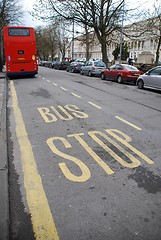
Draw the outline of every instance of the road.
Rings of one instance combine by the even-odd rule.
[[[38,75],[34,78],[15,79],[8,81],[8,103],[7,107],[8,121],[7,125],[9,162],[10,212],[10,239],[28,239],[93,240],[161,240],[161,174],[161,93],[150,90],[139,90],[136,86],[128,84],[120,84],[108,81],[103,81],[99,78],[84,76],[63,71],[40,67]]]

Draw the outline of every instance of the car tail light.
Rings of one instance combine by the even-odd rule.
[[[95,67],[92,67],[92,70],[95,70]]]
[[[138,72],[131,72],[133,71],[129,72],[129,75],[134,76],[139,76],[141,74]]]

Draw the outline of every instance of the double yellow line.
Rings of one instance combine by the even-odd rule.
[[[24,173],[24,185],[26,192],[27,201],[31,217],[35,239],[43,240],[46,239],[55,240],[59,240],[59,237],[56,228],[49,206],[48,202],[42,183],[41,176],[39,175],[36,163],[30,142],[28,138],[21,112],[18,103],[17,95],[15,89],[13,81],[10,81],[11,90],[12,96],[12,105],[14,113],[16,125],[16,133],[20,149],[22,162],[22,166]]]

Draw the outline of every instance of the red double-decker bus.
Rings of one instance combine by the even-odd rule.
[[[38,67],[36,53],[36,40],[34,30],[35,29],[31,27],[17,26],[7,26],[3,28],[3,39],[4,51],[6,67],[6,73],[7,77],[9,77],[25,75],[36,76],[34,75],[38,73]]]

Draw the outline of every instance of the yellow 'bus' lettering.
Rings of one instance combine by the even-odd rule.
[[[88,118],[88,114],[85,113],[81,111],[77,111],[80,110],[77,106],[73,105],[65,105],[64,108],[72,112],[73,115],[78,118]]]
[[[50,107],[61,120],[72,120],[73,118],[62,106],[58,106],[58,107],[67,117],[66,118],[58,112],[56,108],[53,106]]]
[[[45,122],[50,123],[48,122],[53,122],[57,121],[57,119],[54,114],[51,113],[49,109],[50,108],[40,107],[42,108],[38,108],[38,110],[40,114],[45,121]]]
[[[61,114],[54,106],[50,106],[50,107],[55,114],[51,113],[50,109],[45,107],[38,108],[38,110],[40,114],[45,121],[45,122],[50,123],[48,122],[53,122],[57,121],[57,117],[62,120],[71,120],[73,119],[72,115],[76,117],[77,118],[88,118],[88,114],[85,113],[81,111],[80,110],[77,106],[73,105],[65,105],[64,107],[60,106],[58,106],[59,110],[61,110],[64,115]],[[68,112],[69,110],[71,113],[71,114]]]

